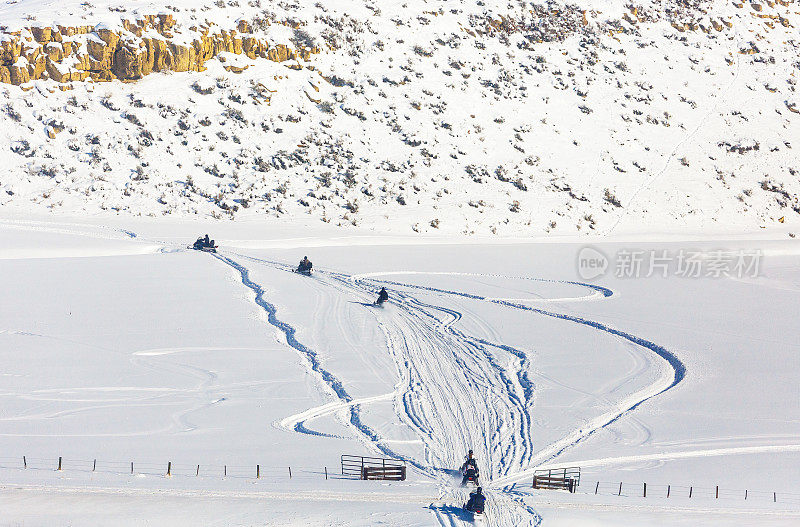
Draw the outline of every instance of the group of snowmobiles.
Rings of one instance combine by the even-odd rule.
[[[302,274],[306,276],[311,276],[313,268],[313,263],[309,260],[307,256],[304,256],[294,271],[297,273]],[[373,305],[381,307],[388,299],[388,293],[384,287],[382,287],[378,294],[378,298],[376,300]]]
[[[192,249],[207,252],[216,253],[218,247],[213,239],[210,239],[208,234],[205,235],[198,238],[191,247]],[[307,276],[311,276],[313,268],[313,264],[305,255],[298,265],[294,272]],[[372,305],[382,307],[389,297],[386,289],[382,287],[378,294],[378,297]]]
[[[477,487],[475,491],[471,493],[468,502],[464,505],[464,509],[473,514],[473,521],[483,517],[486,498],[479,483],[479,471],[476,460],[473,455],[473,451],[469,450],[464,463],[461,467],[462,481],[461,485],[466,486],[470,484]]]
[[[462,477],[462,488],[469,484],[477,488],[471,493],[468,502],[464,504],[464,509],[473,515],[473,520],[477,520],[483,517],[486,498],[479,483],[479,469],[472,450],[470,449],[460,470]],[[218,247],[213,239],[206,234],[195,241],[191,248],[195,250],[215,253]],[[313,269],[313,264],[305,255],[293,272],[307,276],[311,276]],[[387,290],[382,287],[376,300],[372,305],[381,307],[389,298]]]

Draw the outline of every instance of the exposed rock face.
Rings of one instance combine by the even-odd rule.
[[[134,22],[124,19],[119,28],[110,28],[102,25],[73,27],[30,27],[15,33],[5,34],[6,39],[0,40],[0,82],[18,85],[40,79],[49,79],[62,83],[91,79],[97,81],[138,79],[153,72],[166,71],[205,71],[205,62],[223,52],[245,55],[251,59],[262,58],[279,62],[298,58],[306,60],[320,49],[294,49],[282,43],[271,47],[268,42],[251,33],[250,25],[244,20],[239,21],[236,29],[220,29],[210,23],[199,27],[179,28],[170,14],[143,16]]]

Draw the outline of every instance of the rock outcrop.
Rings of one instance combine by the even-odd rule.
[[[311,54],[318,53],[319,49],[295,49],[285,44],[271,45],[266,39],[251,32],[250,24],[241,19],[235,29],[223,29],[210,22],[188,28],[180,28],[170,14],[161,14],[141,17],[134,21],[123,19],[118,27],[112,28],[104,25],[71,27],[30,27],[17,32],[0,34],[0,82],[21,85],[33,80],[50,79],[60,83],[85,80],[106,81],[117,79],[126,81],[139,79],[153,72],[166,71],[204,71],[206,62],[223,52],[245,55],[251,59],[260,58],[279,62],[295,59],[309,60]]]

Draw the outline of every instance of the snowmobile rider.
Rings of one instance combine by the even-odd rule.
[[[388,293],[385,288],[386,287],[382,287],[379,293],[378,298],[375,303],[377,304],[375,305],[382,305],[382,304],[389,299]]]
[[[468,454],[464,463],[461,468],[461,471],[463,475],[462,482],[462,486],[466,485],[468,481],[472,480],[477,484],[479,473],[476,460],[473,456],[473,452],[471,449]]]
[[[210,247],[213,247],[213,240],[210,240],[207,233],[204,237],[202,236],[197,239],[193,245],[193,248],[199,250]]]
[[[309,260],[307,256],[304,256],[304,257],[300,262],[298,266],[298,272],[310,272],[312,269],[313,265],[311,261]]]
[[[463,472],[471,465],[477,472],[478,470],[476,459],[473,456],[473,450],[469,449],[467,457],[466,455],[465,461],[460,470]]]
[[[486,499],[482,492],[482,488],[478,487],[475,492],[471,493],[469,500],[465,506],[466,510],[477,513],[483,513]]]

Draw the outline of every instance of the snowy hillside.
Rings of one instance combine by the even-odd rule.
[[[728,232],[766,228],[793,235],[800,223],[797,141],[800,131],[797,85],[799,13],[796,1],[739,3],[721,1],[628,3],[584,0],[575,3],[468,1],[391,2],[350,0],[323,2],[98,2],[19,0],[0,4],[2,57],[0,93],[0,204],[7,210],[210,218],[295,218],[409,234],[416,232],[477,235],[604,234],[617,231]]]

